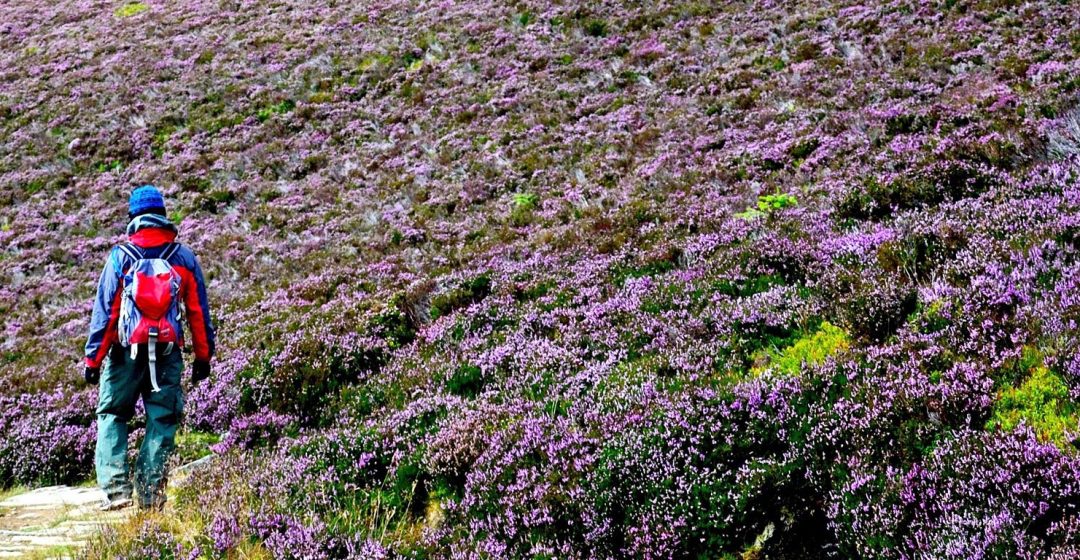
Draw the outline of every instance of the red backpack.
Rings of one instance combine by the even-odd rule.
[[[167,244],[156,257],[148,258],[144,249],[130,243],[126,243],[117,247],[133,261],[124,274],[118,327],[120,342],[123,347],[130,347],[132,359],[137,357],[139,345],[146,344],[152,387],[154,392],[160,391],[156,374],[156,363],[159,344],[166,344],[163,354],[167,354],[182,343],[182,332],[180,324],[180,302],[181,277],[168,262],[181,246],[175,243]]]

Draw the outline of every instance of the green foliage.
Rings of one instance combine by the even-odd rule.
[[[45,186],[45,182],[41,180],[34,180],[25,184],[24,188],[24,192],[29,195],[32,195],[42,191]]]
[[[712,289],[719,293],[733,297],[747,297],[759,293],[765,292],[775,286],[785,285],[784,279],[779,274],[770,274],[768,275],[762,275],[740,281],[728,280],[719,280],[712,285]]]
[[[513,203],[515,208],[519,208],[532,209],[536,207],[540,197],[533,193],[514,193],[513,198]]]
[[[184,219],[187,215],[186,211],[182,209],[178,209],[169,213],[169,220],[173,223],[177,225],[181,224]]]
[[[219,435],[209,433],[194,431],[187,431],[177,434],[175,442],[176,444],[176,454],[179,458],[181,463],[185,464],[211,454],[210,446],[218,443],[221,439]]]
[[[448,315],[454,311],[481,301],[491,293],[491,281],[488,276],[482,275],[465,282],[457,288],[448,292],[434,297],[431,303],[431,318],[435,319]]]
[[[114,14],[118,17],[123,18],[131,17],[147,11],[150,7],[148,5],[142,2],[131,2],[123,5],[115,10]]]
[[[584,30],[585,34],[591,37],[606,37],[608,33],[608,26],[605,21],[598,19],[589,19],[584,24]]]
[[[513,196],[513,206],[511,214],[511,223],[516,226],[524,226],[532,222],[533,212],[539,203],[539,197],[533,193],[515,193]]]
[[[756,208],[748,208],[747,210],[736,215],[738,218],[750,220],[760,217],[770,216],[781,210],[798,205],[798,201],[795,196],[784,193],[759,196],[756,206]]]
[[[1039,366],[1034,368],[1028,378],[1017,387],[1009,386],[1000,391],[987,427],[1012,430],[1022,422],[1034,429],[1040,439],[1054,444],[1064,449],[1069,447],[1070,439],[1066,432],[1076,432],[1080,423],[1080,411],[1070,398],[1067,384],[1063,378],[1044,366]]]
[[[154,131],[151,147],[152,152],[155,157],[160,157],[164,154],[166,145],[173,135],[180,130],[183,125],[183,121],[175,118],[167,118],[157,125]]]
[[[359,348],[348,352],[316,337],[305,337],[290,349],[288,362],[274,366],[268,358],[255,363],[240,373],[245,390],[241,392],[239,411],[248,413],[255,412],[263,408],[297,417],[304,426],[317,425],[327,419],[325,413],[343,389],[358,382],[360,377],[381,368],[387,358],[385,352],[376,348]],[[388,319],[389,329],[373,320],[371,332],[392,344],[400,343],[395,337],[401,335],[396,322]],[[266,391],[253,391],[252,386],[266,386]]]
[[[205,50],[195,59],[195,63],[200,65],[205,64],[212,62],[215,56],[215,52],[212,50]]]
[[[524,11],[514,16],[514,22],[522,27],[526,27],[536,19],[532,12],[528,11]]]
[[[382,386],[369,383],[362,383],[342,389],[338,400],[336,414],[345,414],[352,418],[365,419],[388,402],[388,395]]]
[[[407,69],[412,69],[418,62],[422,65],[423,56],[419,53],[411,51],[404,54],[402,58],[402,65]]]
[[[628,279],[647,277],[655,277],[675,269],[677,265],[678,253],[673,253],[660,258],[651,260],[639,265],[634,264],[615,266],[612,271],[614,285],[623,287]]]
[[[850,347],[850,339],[844,330],[831,324],[824,320],[817,330],[798,339],[788,347],[781,349],[770,349],[762,353],[760,357],[768,360],[767,365],[753,367],[752,373],[759,375],[767,371],[789,376],[798,374],[805,365],[815,365],[823,363],[829,357]]]
[[[782,194],[766,195],[759,197],[757,206],[760,211],[770,213],[779,210],[795,206],[797,205],[797,199],[792,195],[781,193]]]
[[[294,101],[290,99],[283,100],[284,101],[259,109],[256,115],[260,122],[264,122],[275,115],[288,113],[295,109],[296,105]]]
[[[552,280],[546,280],[532,285],[514,287],[513,295],[515,300],[521,302],[532,301],[547,295],[558,285]]]
[[[790,149],[790,154],[794,161],[799,161],[804,159],[814,152],[821,143],[815,138],[811,138],[795,145]],[[792,205],[794,205],[794,197],[792,197]]]
[[[96,171],[100,173],[116,172],[117,173],[123,170],[123,166],[122,162],[118,161],[109,161],[107,162],[100,162],[95,165]]]
[[[459,367],[447,381],[446,386],[448,392],[455,395],[467,398],[475,398],[482,390],[485,384],[483,377],[482,371],[479,367],[470,364],[466,364]]]

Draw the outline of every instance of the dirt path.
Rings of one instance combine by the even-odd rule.
[[[85,487],[54,486],[41,488],[10,497],[0,502],[0,558],[37,557],[41,558],[70,557],[93,535],[97,534],[105,526],[120,522],[135,512],[135,507],[118,512],[101,512],[96,508],[102,497],[100,490]]]

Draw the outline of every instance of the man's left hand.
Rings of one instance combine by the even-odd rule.
[[[201,381],[209,377],[210,371],[210,362],[195,360],[192,365],[192,380],[193,384],[197,384]]]

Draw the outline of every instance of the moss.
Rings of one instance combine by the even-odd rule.
[[[1062,377],[1044,366],[1040,365],[1032,369],[1031,373],[1019,386],[1009,385],[999,391],[992,415],[987,425],[988,429],[1012,430],[1022,423],[1034,429],[1040,440],[1052,443],[1064,449],[1069,448],[1071,442],[1066,432],[1075,432],[1080,422],[1080,411],[1070,398],[1067,384]]]
[[[815,365],[820,364],[830,357],[849,348],[850,342],[848,335],[844,330],[831,324],[827,322],[822,322],[817,330],[796,340],[789,346],[781,350],[771,349],[760,353],[755,361],[767,360],[766,364],[752,368],[751,373],[757,376],[768,371],[787,376],[796,375],[802,370],[805,365]]]

